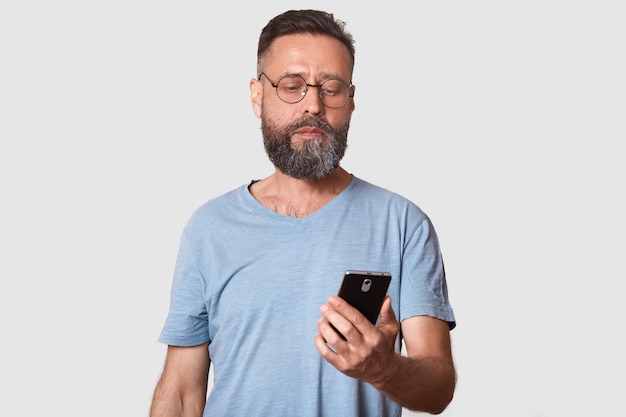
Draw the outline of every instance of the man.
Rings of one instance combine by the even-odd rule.
[[[440,414],[452,399],[456,381],[448,331],[456,324],[448,299],[444,270],[436,234],[427,216],[408,200],[353,176],[338,165],[345,150],[355,88],[351,83],[354,60],[353,40],[340,21],[324,11],[289,11],[272,19],[261,33],[258,50],[258,77],[250,81],[251,101],[255,115],[261,119],[265,147],[276,172],[206,203],[192,216],[183,233],[172,287],[170,311],[159,341],[169,344],[164,369],[155,392],[150,416],[360,416],[400,416],[402,407]],[[376,326],[371,324],[352,306],[335,296],[344,271],[350,269],[391,272],[392,280]],[[214,365],[214,383],[207,400],[207,379],[210,364]],[[402,341],[409,356],[400,355]],[[331,324],[345,336],[345,340],[332,328]]]

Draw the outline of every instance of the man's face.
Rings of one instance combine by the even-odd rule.
[[[282,172],[295,178],[313,180],[324,178],[336,169],[345,152],[351,114],[354,109],[354,104],[352,98],[341,108],[331,108],[324,106],[320,98],[318,88],[310,87],[301,102],[292,104],[286,103],[279,98],[271,84],[288,74],[297,74],[303,77],[308,84],[318,85],[331,78],[337,78],[349,83],[351,79],[351,69],[352,65],[348,51],[342,43],[331,37],[300,34],[280,37],[274,41],[263,66],[264,77],[260,80],[251,80],[252,103],[256,115],[261,118],[265,149],[272,163]]]

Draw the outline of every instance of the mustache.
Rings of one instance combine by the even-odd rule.
[[[288,130],[289,136],[294,135],[295,131],[303,127],[312,127],[320,129],[327,133],[331,134],[334,133],[334,129],[330,125],[320,118],[316,117],[304,117],[294,122],[288,126]]]

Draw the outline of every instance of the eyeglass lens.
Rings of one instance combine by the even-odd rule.
[[[280,79],[276,85],[277,93],[280,99],[288,103],[296,103],[302,100],[306,94],[309,87],[305,79],[298,75],[287,75]],[[349,98],[349,86],[341,80],[335,79],[330,79],[318,86],[313,86],[319,88],[319,94],[323,104],[329,107],[341,107],[346,104]]]

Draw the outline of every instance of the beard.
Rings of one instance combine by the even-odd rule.
[[[267,155],[275,167],[285,174],[294,178],[313,181],[321,179],[331,174],[338,168],[347,148],[347,138],[350,120],[335,130],[320,118],[312,116],[302,118],[286,126],[280,126],[270,121],[262,114],[262,131],[264,144]],[[292,138],[294,132],[303,127],[313,127],[322,130],[325,134],[324,138],[304,140],[302,144],[298,149],[294,149]]]

